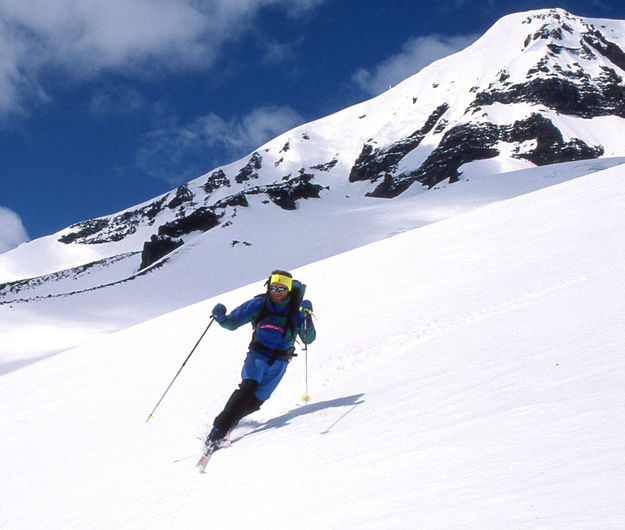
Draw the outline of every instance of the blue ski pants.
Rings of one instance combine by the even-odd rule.
[[[260,383],[256,391],[254,396],[263,401],[268,399],[279,384],[285,373],[288,365],[288,361],[279,359],[272,360],[271,356],[253,351],[249,351],[242,369],[241,375],[243,380],[250,379]]]

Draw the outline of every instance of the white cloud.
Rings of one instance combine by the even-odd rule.
[[[214,113],[200,117],[188,124],[160,129],[147,135],[137,157],[137,164],[146,173],[174,184],[179,184],[197,176],[219,165],[237,160],[280,134],[302,123],[304,119],[297,112],[288,107],[265,106],[257,108],[247,115],[226,120]],[[185,172],[181,174],[181,168],[185,168]]]
[[[87,79],[107,69],[144,73],[167,69],[194,68],[207,68],[214,64],[224,43],[239,37],[253,26],[254,19],[261,8],[271,5],[282,7],[290,16],[299,16],[327,0],[58,0],[52,2],[48,0],[0,0],[0,48],[3,56],[0,65],[0,112],[15,111],[24,105],[24,95],[45,97],[39,85],[41,72],[48,68],[61,72],[74,81]]]
[[[234,134],[230,139],[246,149],[250,147],[255,148],[282,133],[302,123],[303,119],[297,112],[288,107],[276,107],[270,106],[255,109],[248,115],[243,118],[233,129]]]
[[[0,206],[0,254],[7,251],[30,239],[25,229],[19,216],[10,209]]]
[[[352,77],[353,82],[370,95],[377,95],[388,89],[388,87],[396,84],[420,71],[424,67],[439,59],[457,52],[465,48],[477,39],[479,35],[470,35],[448,36],[432,34],[432,35],[413,38],[404,43],[401,52],[388,58],[371,70],[360,69]]]

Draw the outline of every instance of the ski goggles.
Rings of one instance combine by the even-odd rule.
[[[287,293],[288,291],[289,290],[285,287],[281,287],[272,285],[269,288],[270,292],[277,292],[281,294]]]

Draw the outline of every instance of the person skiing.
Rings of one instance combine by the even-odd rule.
[[[294,343],[298,336],[306,344],[312,343],[316,337],[316,331],[312,321],[312,303],[308,300],[303,300],[305,285],[294,279],[288,271],[274,270],[267,281],[267,292],[257,296],[241,305],[228,314],[225,306],[219,302],[213,309],[212,316],[225,329],[234,330],[247,323],[252,323],[254,330],[241,374],[242,381],[229,398],[222,412],[214,419],[213,426],[206,441],[206,446],[215,449],[219,447],[228,433],[233,429],[242,418],[260,409],[261,405],[268,399],[281,381],[294,354]]]

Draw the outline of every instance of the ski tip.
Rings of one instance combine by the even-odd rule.
[[[208,460],[205,456],[202,456],[198,462],[195,467],[197,468],[199,473],[204,474]]]

